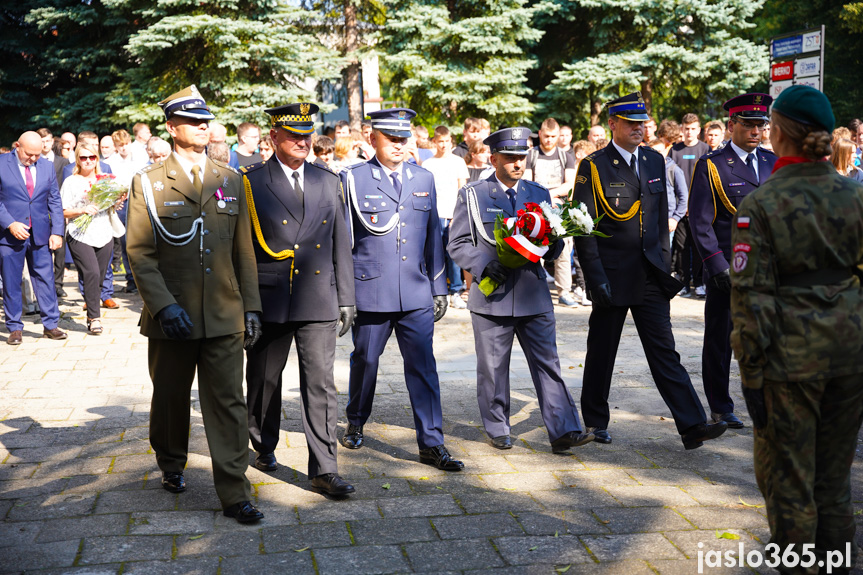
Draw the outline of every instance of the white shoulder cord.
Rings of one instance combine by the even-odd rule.
[[[376,227],[371,225],[365,221],[361,214],[358,200],[357,200],[353,174],[351,170],[347,170],[347,188],[346,192],[349,198],[349,202],[357,213],[357,218],[365,229],[371,234],[379,236],[386,235],[398,226],[400,219],[397,211],[385,225]],[[352,245],[352,249],[354,246],[353,229],[353,218],[350,218],[351,225]],[[400,238],[400,227],[397,234]],[[397,237],[397,247],[399,239]]]
[[[470,187],[466,189],[466,193],[469,213],[473,222],[471,229],[472,243],[476,245],[476,239],[475,232],[478,232],[482,239],[492,246],[496,246],[496,241],[488,236],[482,223],[476,193],[474,187]]]
[[[200,242],[199,251],[203,255],[203,217],[200,216],[193,221],[190,230],[184,234],[176,235],[171,234],[163,226],[157,213],[151,185],[148,175],[145,173],[141,173],[142,189],[145,201],[154,231],[154,243],[159,235],[164,241],[173,246],[182,246],[188,244],[194,237],[197,231],[200,236]]]

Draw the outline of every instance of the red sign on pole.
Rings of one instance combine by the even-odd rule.
[[[772,64],[771,69],[771,80],[775,82],[777,81],[790,80],[794,77],[794,61],[788,61],[786,62],[781,62]]]

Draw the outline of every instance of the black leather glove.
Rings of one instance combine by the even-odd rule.
[[[356,315],[356,306],[341,306],[339,309],[339,321],[342,325],[341,329],[339,330],[338,337],[341,337],[345,335],[354,323]]]
[[[244,317],[245,319],[244,349],[251,349],[258,341],[262,333],[262,325],[259,312],[246,312]]]
[[[433,296],[434,304],[434,322],[436,322],[442,318],[446,312],[448,305],[447,300],[447,296],[443,295]]]
[[[504,266],[497,260],[493,260],[486,266],[482,274],[483,278],[487,277],[500,285],[506,282],[510,270]]]
[[[731,282],[729,270],[726,269],[710,278],[711,285],[716,289],[729,295],[731,291]]]
[[[183,308],[178,304],[174,303],[169,305],[164,308],[157,314],[156,318],[166,336],[171,339],[185,340],[190,337],[193,325],[189,317]]]
[[[767,426],[767,413],[763,390],[763,388],[756,389],[743,387],[743,394],[747,408],[755,429],[762,429]]]
[[[604,283],[588,291],[589,299],[596,305],[600,307],[609,307],[613,306],[610,284]]]

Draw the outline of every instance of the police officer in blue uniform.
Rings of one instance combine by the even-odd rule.
[[[403,108],[393,108],[370,113],[372,126],[371,143],[377,153],[370,161],[350,167],[341,173],[347,201],[347,220],[351,236],[358,315],[353,327],[354,350],[351,356],[349,400],[346,412],[349,424],[341,443],[346,447],[356,450],[364,445],[363,426],[371,413],[380,355],[394,329],[404,361],[405,378],[413,410],[420,461],[447,471],[461,471],[464,464],[451,456],[444,445],[440,391],[432,344],[434,325],[446,312],[447,285],[444,270],[444,254],[437,211],[434,179],[430,172],[407,162],[405,145],[411,136],[410,123],[416,112]]]
[[[521,179],[525,169],[530,129],[518,127],[499,130],[483,140],[492,152],[491,160],[496,172],[487,179],[471,183],[460,190],[453,221],[448,250],[454,261],[473,275],[475,284],[486,276],[500,283],[499,287],[487,297],[477,288],[471,290],[467,308],[471,311],[477,361],[477,394],[483,425],[492,445],[499,449],[511,449],[509,366],[514,334],[518,339],[527,359],[543,419],[555,453],[590,442],[594,435],[583,433],[575,404],[562,378],[556,344],[556,325],[551,297],[541,265],[531,263],[516,269],[505,268],[498,260],[494,235],[495,222],[498,216],[513,217],[527,203],[551,203],[549,191],[539,184]],[[552,243],[545,259],[555,259],[562,253],[563,241]]]
[[[704,441],[720,436],[727,428],[726,423],[707,424],[704,410],[676,351],[670,320],[670,300],[682,287],[671,275],[665,167],[663,155],[647,147],[640,147],[648,117],[640,91],[608,102],[609,124],[613,138],[608,146],[586,157],[580,165],[574,190],[575,199],[587,206],[592,217],[602,216],[596,228],[611,237],[588,236],[575,239],[590,297],[594,304],[590,315],[581,403],[585,424],[600,443],[610,443],[608,395],[621,333],[627,313],[631,311],[655,383],[672,414],[686,450],[700,447]]]
[[[734,413],[734,404],[729,392],[729,372],[732,353],[730,338],[732,327],[730,311],[730,274],[732,221],[739,205],[746,196],[770,176],[776,157],[772,152],[760,147],[762,132],[769,121],[768,110],[773,97],[760,93],[749,93],[732,98],[723,105],[730,116],[728,125],[732,137],[728,145],[705,155],[696,163],[690,188],[689,215],[694,244],[702,259],[707,293],[705,304],[705,327],[702,360],[702,374],[705,392],[711,411],[712,421],[725,421],[730,428],[741,428],[745,425]]]
[[[274,451],[279,441],[282,377],[292,343],[295,339],[299,366],[302,420],[309,453],[308,475],[313,487],[333,496],[346,496],[356,489],[339,476],[336,456],[338,403],[333,371],[338,322],[342,322],[339,336],[346,334],[353,321],[355,304],[352,258],[343,211],[344,207],[341,182],[333,172],[306,162],[318,106],[308,103],[296,103],[265,110],[271,118],[274,155],[270,161],[252,165],[242,169],[245,192],[248,200],[262,308],[263,333],[258,343],[247,351],[247,401],[250,440],[257,454],[255,465],[259,470],[272,471],[278,469]]]

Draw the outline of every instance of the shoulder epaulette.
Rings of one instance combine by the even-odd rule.
[[[230,170],[231,171],[235,173],[239,174],[239,172],[228,164],[224,162],[210,158],[213,163],[214,163],[221,168]]]
[[[164,165],[164,161],[160,161],[160,162],[152,164],[145,166],[139,170],[139,173],[146,173],[163,166]]]
[[[757,149],[761,152],[767,154],[775,156],[775,152],[769,149],[763,147],[759,145]]]
[[[649,146],[642,146],[639,148],[643,151],[647,151],[647,152],[656,154],[661,155],[658,151]]]
[[[719,148],[717,149],[709,152],[703,157],[711,158],[720,155],[724,150],[724,148]]]
[[[336,173],[329,169],[313,163],[307,162],[307,168],[310,167],[319,171],[327,175],[338,179],[338,175]]]
[[[261,162],[258,162],[247,166],[241,167],[239,173],[243,175],[256,170],[262,167],[266,164],[266,160]]]

